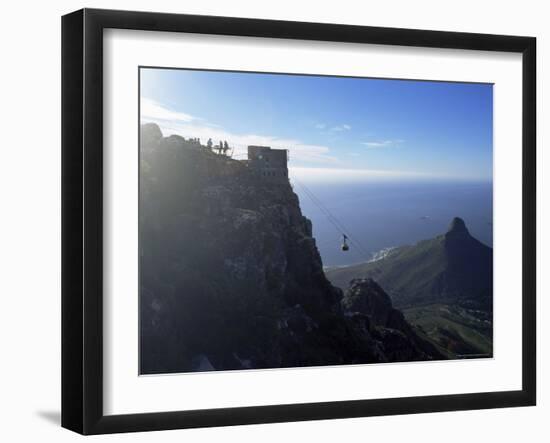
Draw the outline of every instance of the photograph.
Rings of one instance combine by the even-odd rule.
[[[412,362],[493,358],[493,84],[285,73],[244,72],[139,66],[139,211],[139,375]]]
[[[544,321],[550,284],[550,198],[550,154],[543,156],[543,138],[550,142],[550,87],[540,88],[550,76],[550,25],[543,3],[529,0],[514,3],[467,1],[451,6],[435,0],[380,2],[219,1],[184,1],[34,1],[3,3],[2,136],[2,288],[3,292],[1,402],[3,417],[0,442],[105,443],[182,443],[338,443],[342,439],[405,443],[550,442],[550,385],[543,378],[550,368],[550,322]]]

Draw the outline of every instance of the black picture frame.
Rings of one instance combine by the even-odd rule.
[[[62,426],[82,434],[95,434],[294,421],[525,406],[536,405],[536,120],[536,38],[525,37],[371,27],[173,14],[83,9],[64,16],[62,20]],[[310,403],[120,415],[104,415],[103,408],[102,276],[103,262],[103,186],[102,182],[103,92],[103,30],[108,28],[324,41],[509,52],[522,54],[523,76],[522,119],[523,189],[522,276],[522,389],[514,391]]]

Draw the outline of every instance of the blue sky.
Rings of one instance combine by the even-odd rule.
[[[187,137],[200,137],[203,144],[210,136],[216,144],[221,138],[234,147],[237,158],[244,156],[248,144],[258,144],[289,149],[291,174],[305,179],[331,181],[364,180],[443,180],[492,181],[492,125],[493,92],[492,85],[396,80],[199,71],[149,68],[141,68],[141,122],[157,122],[165,135],[178,134]]]

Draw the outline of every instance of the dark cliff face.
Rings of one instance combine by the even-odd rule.
[[[268,183],[250,173],[245,163],[215,154],[199,144],[176,136],[163,138],[157,125],[144,125],[141,132],[140,165],[140,283],[141,373],[177,372],[218,369],[265,368],[386,361],[372,337],[363,335],[341,308],[342,291],[332,286],[324,275],[320,256],[311,233],[311,223],[301,213],[298,200],[289,183],[278,184]]]
[[[371,278],[352,280],[342,300],[342,305],[346,314],[357,323],[363,321],[370,336],[376,343],[382,357],[389,361],[406,361],[423,360],[441,357],[435,347],[427,341],[422,339],[418,336],[399,310],[393,308],[390,296]]]

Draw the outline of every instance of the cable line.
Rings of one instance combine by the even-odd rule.
[[[339,233],[341,233],[344,239],[344,247],[346,239],[356,248],[359,255],[363,257],[366,261],[370,261],[370,256],[360,242],[351,235],[349,229],[339,220],[333,214],[323,203],[320,199],[319,200],[309,188],[294,177],[293,180],[300,187],[309,198],[327,218],[327,219]]]

